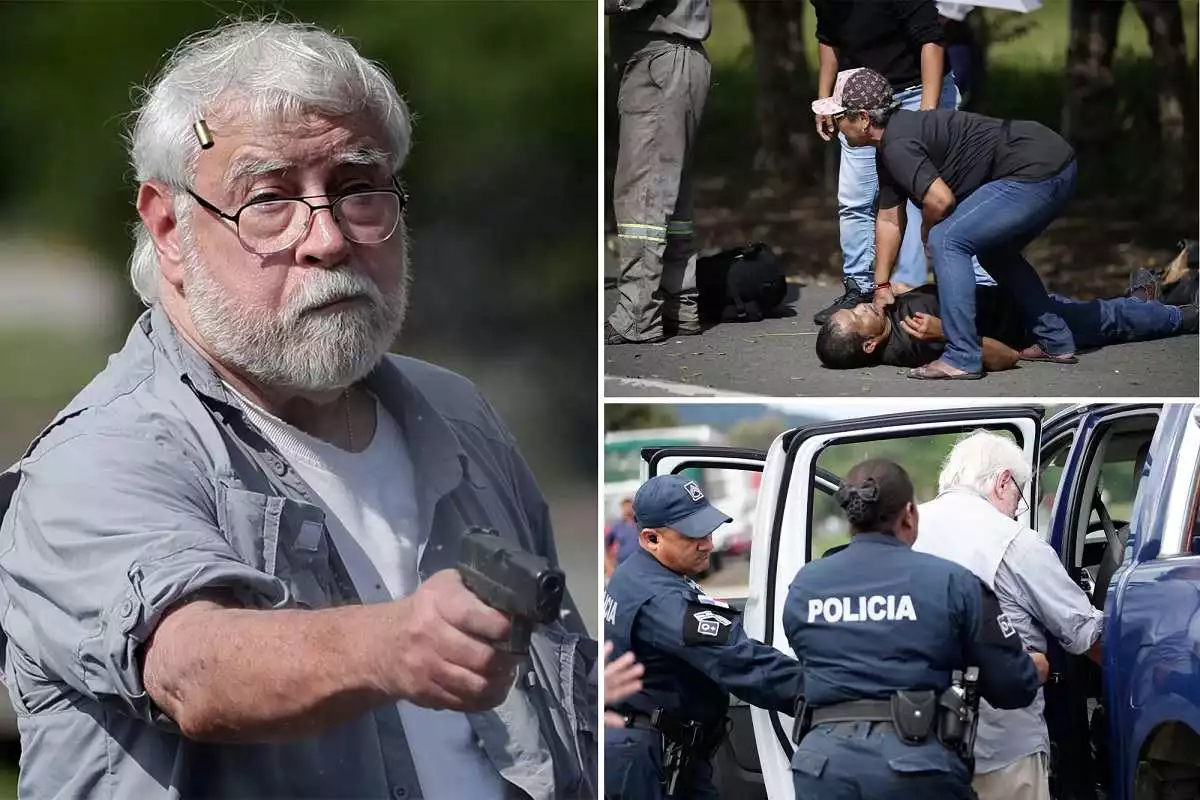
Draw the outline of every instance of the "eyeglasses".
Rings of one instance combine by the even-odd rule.
[[[189,188],[187,192],[201,207],[234,224],[237,236],[244,249],[257,255],[271,255],[289,249],[307,235],[313,216],[318,211],[329,208],[345,239],[358,244],[378,244],[390,238],[398,227],[400,217],[408,202],[408,195],[393,178],[394,188],[357,190],[338,195],[255,199],[243,205],[232,215],[224,212]],[[315,197],[326,197],[330,202],[318,205],[308,201]]]
[[[1017,506],[1014,512],[1014,518],[1022,516],[1029,511],[1030,507],[1020,486],[1010,474],[1010,479],[1017,491],[1019,497]]]

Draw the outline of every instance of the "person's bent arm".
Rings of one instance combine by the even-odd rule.
[[[941,178],[937,177],[931,182],[922,199],[922,233],[923,241],[927,241],[929,232],[931,228],[953,213],[956,203],[956,199],[951,189]]]
[[[838,65],[837,51],[830,45],[823,43],[818,43],[819,56],[818,99],[822,99],[832,96]],[[838,131],[830,116],[818,114],[815,117],[816,130],[824,141],[831,141]]]
[[[818,81],[818,99],[828,98],[832,95],[838,69],[838,54],[834,47],[825,43],[818,43],[819,66]]]
[[[1053,548],[1043,541],[1034,532],[1028,531],[1021,534],[1015,539],[1005,560],[1013,578],[1030,601],[1035,618],[1044,626],[1048,634],[1054,636],[1068,653],[1075,655],[1084,654],[1101,636],[1104,618],[1103,612],[1093,607],[1086,593],[1071,580]]]
[[[198,740],[252,742],[303,738],[345,722],[389,700],[405,699],[426,707],[473,711],[490,709],[502,702],[511,687],[515,660],[482,640],[501,640],[510,628],[506,617],[475,598],[452,570],[434,574],[411,596],[394,602],[317,610],[256,610],[237,608],[212,596],[180,604],[164,616],[143,650],[143,680],[148,694],[174,721],[186,737]]]
[[[1004,371],[1014,368],[1019,361],[1020,356],[1018,352],[1004,343],[989,337],[982,337],[983,364],[985,369],[990,372]]]
[[[1025,707],[1033,701],[1043,680],[1045,664],[1036,662],[1035,657],[1042,655],[1027,653],[1022,649],[1021,640],[1011,625],[1006,625],[995,594],[973,575],[968,573],[952,580],[950,590],[953,602],[958,604],[966,665],[979,667],[979,687],[981,696],[996,708],[1009,709]]]
[[[680,658],[742,700],[754,706],[791,713],[796,699],[803,687],[801,666],[797,660],[768,645],[748,638],[735,611],[720,606],[699,605],[686,603],[681,596],[655,597],[639,612],[635,622],[635,638],[647,642],[657,650]],[[716,628],[714,632],[704,632],[698,626],[694,613],[705,614]]]

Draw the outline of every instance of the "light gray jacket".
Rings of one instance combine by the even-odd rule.
[[[299,475],[246,419],[209,365],[179,337],[160,308],[141,316],[120,353],[41,433],[15,468],[0,476],[0,625],[3,629],[3,672],[17,713],[22,742],[21,796],[42,798],[340,797],[417,798],[421,792],[394,702],[312,739],[284,743],[212,744],[189,741],[144,691],[138,651],[168,607],[204,588],[230,587],[249,605],[265,608],[332,606],[360,601],[324,525],[324,515]],[[418,566],[421,579],[456,562],[458,538],[468,525],[491,526],[525,549],[557,560],[547,507],[509,432],[472,384],[459,375],[413,359],[389,356],[366,382],[403,429],[413,461],[422,530],[428,539]],[[482,747],[518,799],[593,797],[596,793],[596,647],[569,597],[562,622],[540,627],[508,699],[493,711],[467,715]],[[297,535],[320,525],[319,540]]]

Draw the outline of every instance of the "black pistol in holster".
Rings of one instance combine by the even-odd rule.
[[[938,703],[938,738],[944,746],[957,752],[964,761],[970,773],[974,775],[974,757],[973,752],[978,723],[978,680],[979,672],[978,667],[968,667],[965,672],[956,670],[952,673],[950,686],[940,695]]]
[[[565,587],[565,574],[544,558],[520,549],[507,546],[496,530],[470,526],[463,535],[457,567],[464,584],[484,603],[510,617],[511,625],[508,639],[498,644],[496,648],[509,653],[523,655],[527,653],[533,629],[537,624],[551,622],[559,618]]]
[[[661,708],[655,708],[650,717],[651,727],[663,735],[663,782],[665,800],[673,800],[678,786],[678,779],[694,758],[708,759],[716,752],[724,738],[725,730],[724,721],[708,725],[692,720],[681,720],[673,718]]]
[[[804,695],[799,695],[794,706],[793,720],[793,724],[791,736],[793,744],[798,745],[811,728],[812,724],[812,709],[807,703]]]

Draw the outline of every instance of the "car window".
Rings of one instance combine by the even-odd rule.
[[[861,442],[848,442],[831,445],[819,454],[816,464],[818,469],[824,469],[841,478],[856,464],[864,460],[878,458],[891,460],[903,467],[912,479],[918,504],[933,499],[937,493],[938,476],[942,463],[952,447],[965,434],[956,432],[948,434],[931,434]],[[848,543],[850,536],[848,524],[842,511],[831,495],[814,488],[811,501],[812,515],[812,558],[820,558],[832,549]],[[1003,429],[992,430],[1013,439],[1011,432]]]
[[[1055,500],[1062,478],[1064,468],[1074,440],[1073,432],[1050,443],[1043,449],[1038,484],[1037,530],[1043,539],[1048,541]]]

